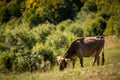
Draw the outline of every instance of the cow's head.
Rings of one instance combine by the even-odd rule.
[[[59,70],[62,71],[66,68],[67,68],[67,61],[70,61],[70,59],[67,59],[59,56],[58,58],[57,56],[57,60],[59,64]]]

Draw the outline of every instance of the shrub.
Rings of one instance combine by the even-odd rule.
[[[49,24],[44,24],[40,25],[37,27],[30,29],[29,28],[27,25],[22,23],[23,24],[17,25],[18,24],[12,25],[12,24],[14,20],[6,24],[4,31],[0,30],[0,32],[3,32],[0,36],[3,36],[4,38],[4,40],[1,40],[0,43],[1,43],[0,46],[3,52],[5,53],[5,57],[4,57],[0,59],[3,59],[2,63],[0,60],[0,63],[5,64],[1,66],[5,66],[4,68],[9,70],[21,72],[22,71],[29,71],[40,70],[44,69],[45,64],[46,66],[46,61],[49,61],[52,67],[52,64],[53,66],[55,62],[53,61],[55,60],[54,58],[53,51],[49,49],[46,48],[48,47],[43,47],[44,42],[45,44],[46,38],[47,36],[51,34],[52,31],[54,31],[55,27],[54,25],[47,23]],[[42,46],[40,44],[40,50],[39,48],[37,55],[36,52],[36,47],[38,42],[41,42]],[[0,68],[1,70],[3,67]],[[4,55],[2,54],[0,54],[0,55]],[[7,55],[8,53],[8,57]],[[12,56],[9,56],[10,55]]]
[[[55,55],[54,55],[52,50],[49,48],[51,47],[44,44],[38,43],[37,42],[35,46],[33,46],[32,53],[33,56],[36,56],[35,58],[33,57],[34,61],[36,61],[38,62],[34,62],[39,64],[37,65],[41,65],[37,67],[39,68],[37,69],[42,70],[43,69],[45,71],[52,68],[52,67],[55,63]],[[39,60],[37,60],[37,59],[38,59]]]
[[[107,26],[104,33],[106,35],[111,35],[115,33],[113,30],[113,24],[112,26],[113,22],[113,18],[111,17],[110,17],[107,23]]]
[[[46,39],[46,37],[50,35],[56,28],[55,29],[55,25],[48,23],[44,23],[46,24],[41,24],[36,27],[32,29],[31,28],[31,32],[36,40],[44,43]]]
[[[58,24],[56,28],[58,29],[56,30],[64,31],[66,27],[67,28],[68,27],[73,23],[72,20],[68,19],[69,20],[62,21],[62,22]]]
[[[71,42],[75,39],[76,39],[76,37],[73,33],[65,31],[63,32],[59,31],[55,31],[55,32],[51,34],[51,35],[47,37],[46,44],[46,46],[47,44],[49,48],[50,46],[50,49],[55,53],[53,54],[57,56],[63,54],[64,53],[66,48],[68,48]],[[58,37],[58,35],[59,35],[59,36]]]
[[[110,8],[111,14],[110,18],[109,18],[107,23],[107,27],[104,34],[107,35],[109,35],[114,34],[119,36],[120,34],[120,16],[119,11],[120,13],[120,7],[119,3],[120,3],[119,1],[114,1]]]
[[[81,28],[80,24],[76,23],[74,23],[70,25],[65,29],[67,30],[64,30],[72,33],[78,37],[82,37],[83,35],[83,30]]]
[[[87,0],[84,4],[84,5],[81,9],[82,11],[93,12],[97,12],[97,6],[95,2],[91,0]]]
[[[67,38],[61,31],[57,31],[51,34],[51,35],[47,37],[46,43],[50,46],[54,46],[56,50],[62,48],[67,42]]]
[[[106,28],[106,23],[104,19],[98,17],[98,18],[95,19],[95,23],[94,21],[91,25],[91,36],[103,35],[104,31]]]

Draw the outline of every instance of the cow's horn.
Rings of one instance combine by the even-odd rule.
[[[66,58],[65,59],[66,62],[71,60]]]

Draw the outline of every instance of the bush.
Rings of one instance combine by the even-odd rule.
[[[98,17],[98,18],[95,19],[95,23],[94,21],[91,25],[91,36],[103,35],[104,31],[106,28],[106,23],[104,19]]]
[[[112,27],[113,22],[113,18],[111,17],[110,17],[107,23],[107,26],[104,33],[106,35],[111,35],[116,33],[113,31],[113,25]]]
[[[63,31],[73,23],[73,21],[69,19],[68,20],[62,21],[62,22],[58,24],[56,28],[57,28],[57,30]]]
[[[0,1],[0,3],[3,3],[1,4],[0,5],[3,5],[1,7],[0,14],[1,12],[0,19],[0,24],[3,23],[1,24],[6,23],[9,21],[11,21],[9,20],[13,18],[17,18],[21,17],[23,10],[24,12],[25,6],[21,4],[24,4],[24,0],[23,1],[17,0],[11,0],[13,1],[9,0],[11,1],[8,0],[9,1],[8,4],[6,0],[6,4],[5,1]]]
[[[12,66],[12,61],[10,60],[12,60],[10,56],[11,55],[9,55],[4,52],[2,54],[1,52],[0,59],[0,65],[1,63],[0,68],[1,71],[6,69],[10,70]],[[9,65],[8,66],[8,64],[9,64]]]
[[[62,32],[66,31],[64,32],[70,32],[79,37],[82,36],[83,36],[83,32],[79,23],[71,21],[72,20],[66,20],[57,25],[57,30],[64,31]]]
[[[104,34],[107,35],[111,35],[112,34],[113,35],[114,34],[119,36],[120,34],[120,13],[119,15],[120,9],[120,5],[119,4],[120,2],[116,1],[114,1],[110,8],[111,12],[111,14],[110,18],[109,18],[107,23],[107,27]]]
[[[84,5],[81,9],[82,11],[91,12],[97,12],[97,6],[95,2],[91,0],[87,0],[84,4]]]
[[[46,24],[41,24],[36,27],[32,29],[31,28],[31,32],[36,40],[44,43],[46,39],[46,37],[50,35],[56,28],[55,29],[55,25],[48,23],[44,23]]]
[[[77,15],[76,19],[78,23],[79,20],[79,25],[81,23],[85,23],[86,25],[86,21],[87,23],[91,21],[91,20],[96,18],[96,14],[94,12],[90,12],[88,13],[85,11],[80,11]]]
[[[45,71],[52,68],[55,63],[55,54],[54,56],[52,49],[51,51],[50,46],[44,44],[44,45],[40,43],[36,43],[35,47],[34,45],[32,51],[32,56],[36,56],[37,57],[33,58],[35,62],[36,61],[38,61],[34,63],[38,63],[36,64],[41,65],[37,67],[39,68],[37,69],[42,70],[43,69]],[[39,60],[37,60],[37,59],[38,59]]]
[[[76,37],[73,33],[64,31],[65,32],[62,32],[58,30],[59,31],[56,31],[49,36],[48,35],[46,42],[46,46],[47,44],[49,48],[50,46],[50,48],[54,53],[55,56],[62,55],[65,51],[65,49],[69,47],[70,43],[75,39],[76,39]],[[58,35],[59,35],[59,36],[58,37]]]
[[[71,32],[72,33],[78,37],[82,37],[83,35],[83,31],[80,25],[81,24],[75,23],[72,24],[68,26],[70,27],[67,27],[65,31]]]
[[[30,27],[31,29],[33,26],[37,26],[39,24],[40,20],[39,14],[36,14],[36,12],[35,8],[31,8],[29,9],[28,9],[24,15],[23,20],[24,22],[28,23],[28,24]]]
[[[67,42],[67,37],[62,33],[64,32],[58,31],[55,32],[51,34],[51,35],[47,37],[46,43],[50,46],[55,46],[53,47],[57,50],[63,47],[64,47],[64,46]],[[58,35],[59,35],[59,36],[58,37]]]
[[[0,63],[5,64],[2,66],[6,66],[4,68],[9,70],[21,72],[22,71],[28,71],[41,70],[43,69],[43,71],[46,64],[46,61],[50,62],[51,67],[53,65],[54,65],[55,56],[53,55],[53,51],[52,51],[46,47],[43,47],[43,45],[46,41],[46,37],[52,33],[53,30],[54,32],[55,26],[52,24],[50,24],[48,23],[40,25],[37,27],[30,29],[29,28],[26,24],[23,23],[18,25],[17,24],[13,25],[12,24],[14,20],[5,25],[5,27],[4,31],[0,30],[0,32],[3,32],[0,36],[3,36],[4,38],[4,40],[0,40],[0,45],[2,52],[4,52],[6,57],[0,58],[4,60],[1,62],[0,60]],[[40,48],[37,54],[36,53],[36,48],[33,47],[39,46],[36,44],[39,42],[41,42],[42,46],[40,45],[39,44]],[[7,56],[7,55],[11,55],[12,56]],[[1,70],[3,67],[0,68]],[[2,54],[0,54],[0,55],[4,55]],[[18,22],[19,24],[19,19]]]

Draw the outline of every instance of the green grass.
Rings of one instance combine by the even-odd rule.
[[[120,71],[119,73],[120,69],[120,64],[109,64],[111,65],[107,65],[98,67],[99,66],[92,67],[88,67],[74,70],[70,69],[63,72],[55,71],[54,69],[54,71],[42,73],[38,72],[30,73],[28,72],[20,74],[15,74],[17,75],[11,74],[6,76],[2,74],[0,78],[2,80],[91,80],[89,79],[94,80],[119,80],[120,78]]]
[[[30,73],[31,72],[20,73],[14,74],[16,73],[7,74],[7,75],[0,73],[0,80],[120,80],[120,47],[114,47],[116,48],[105,49],[105,57],[106,61],[104,66],[97,66],[91,67],[92,59],[94,58],[90,57],[92,58],[84,58],[84,62],[85,68],[81,68],[78,60],[76,64],[75,70],[72,69],[71,63],[69,64],[68,69],[64,70],[66,71],[61,72],[58,70],[58,66],[55,67],[55,69],[47,72],[40,72],[38,71]]]

